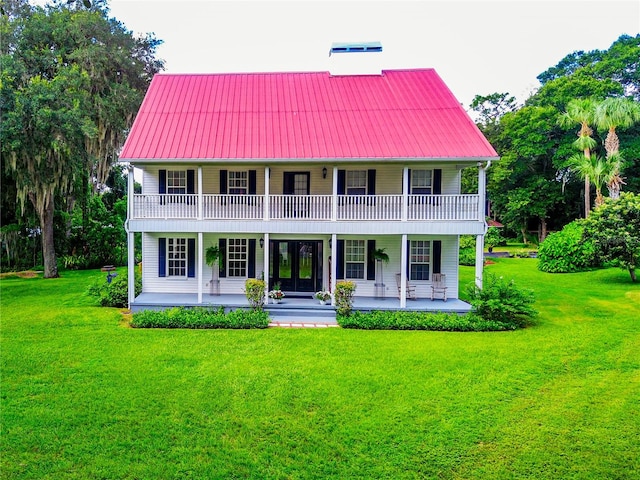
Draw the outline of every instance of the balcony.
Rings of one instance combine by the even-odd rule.
[[[344,221],[479,221],[479,194],[457,195],[300,195],[271,195],[183,194],[179,195],[167,194],[134,194],[132,219],[190,219],[213,220],[237,220]]]

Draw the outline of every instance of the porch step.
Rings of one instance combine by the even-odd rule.
[[[312,324],[337,325],[335,309],[329,305],[304,305],[270,304],[265,306],[265,309],[269,314],[272,323],[285,324]]]

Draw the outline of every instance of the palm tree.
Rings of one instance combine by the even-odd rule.
[[[581,177],[586,178],[590,178],[596,190],[595,206],[597,207],[603,204],[602,188],[610,181],[611,177],[615,172],[617,167],[615,159],[611,162],[609,158],[603,158],[594,154],[587,157],[580,154],[575,154],[570,158],[568,163],[570,168],[574,171]]]
[[[598,104],[595,111],[595,121],[598,127],[608,131],[605,141],[605,147],[607,159],[616,166],[607,183],[610,197],[615,199],[619,198],[619,194],[621,187],[624,183],[621,173],[623,165],[623,159],[619,152],[619,141],[616,131],[616,127],[626,128],[631,126],[640,120],[640,104],[633,100],[622,97],[611,97]]]
[[[591,154],[591,149],[595,147],[597,143],[591,136],[593,132],[590,126],[594,123],[595,115],[595,102],[591,99],[574,99],[567,104],[566,111],[560,118],[559,122],[562,126],[569,127],[579,123],[581,129],[577,132],[578,138],[574,143],[575,147],[583,151],[585,161],[589,162]],[[583,174],[585,183],[584,190],[585,218],[588,217],[591,208],[590,203],[590,175]]]

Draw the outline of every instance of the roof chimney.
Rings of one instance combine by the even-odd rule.
[[[335,76],[340,75],[381,75],[382,71],[382,46],[380,42],[355,42],[351,43],[333,43],[329,53],[330,60],[329,67],[330,74]]]

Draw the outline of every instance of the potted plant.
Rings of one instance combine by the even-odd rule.
[[[327,302],[331,300],[331,294],[329,291],[323,290],[319,291],[314,294],[314,298],[318,300],[319,301],[321,305],[325,305]]]
[[[383,299],[385,296],[385,289],[383,269],[383,264],[389,264],[389,255],[386,253],[385,248],[380,248],[372,251],[371,254],[372,259],[376,261],[375,282],[374,286],[375,288],[375,298]]]
[[[379,248],[381,249],[377,249],[373,250],[372,255],[371,253],[373,259],[380,262],[389,263],[389,257],[385,250],[387,250],[384,248]]]
[[[280,283],[275,283],[273,287],[273,289],[268,292],[268,296],[272,299],[273,303],[280,303],[281,301],[285,296],[284,292],[280,289]]]
[[[212,267],[211,292],[213,294],[219,295],[219,279],[218,277],[220,269],[216,268],[221,256],[220,248],[216,245],[212,245],[205,250],[205,263],[211,267]]]

